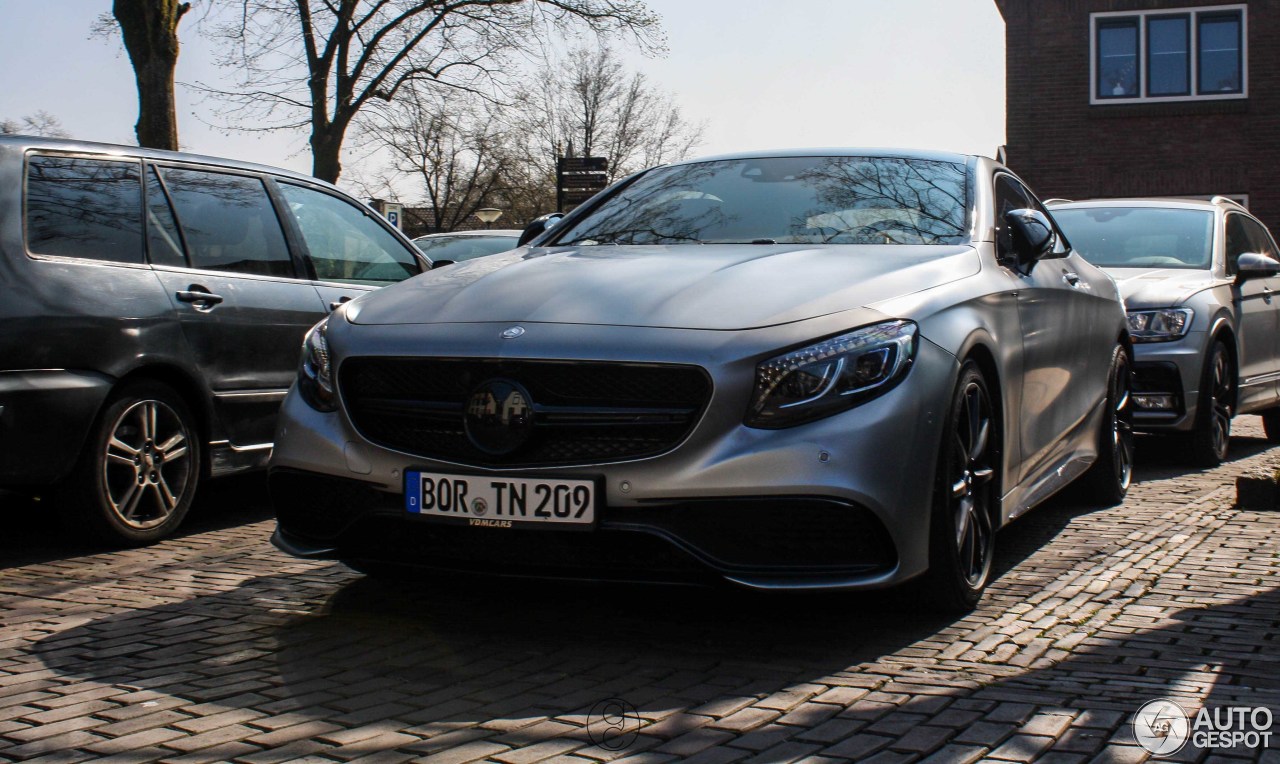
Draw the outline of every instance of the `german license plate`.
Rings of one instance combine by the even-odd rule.
[[[589,529],[595,523],[596,481],[583,479],[554,479],[454,474],[410,470],[406,472],[405,504],[408,514],[435,521],[494,528],[541,527],[561,529]]]

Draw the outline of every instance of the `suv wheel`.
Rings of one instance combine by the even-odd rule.
[[[136,546],[155,542],[174,532],[189,510],[200,474],[201,452],[196,422],[185,403],[169,386],[148,381],[127,384],[112,395],[100,414],[76,468],[61,493],[60,502],[64,516],[107,543]]]
[[[1195,428],[1191,438],[1190,458],[1196,467],[1216,467],[1226,458],[1229,446],[1236,378],[1236,373],[1225,343],[1220,339],[1215,339],[1210,348],[1202,375]]]

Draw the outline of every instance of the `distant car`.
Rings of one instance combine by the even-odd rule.
[[[706,578],[767,589],[876,588],[927,575],[922,590],[942,608],[971,608],[990,578],[997,529],[1083,475],[1100,503],[1120,502],[1130,483],[1129,352],[1124,313],[1113,280],[1073,253],[1031,192],[1003,166],[985,158],[939,153],[831,149],[734,155],[659,167],[623,181],[569,214],[526,247],[425,275],[353,301],[310,331],[296,384],[286,401],[269,481],[279,523],[274,542],[296,556],[342,559],[367,572],[399,564],[503,574],[656,580]]]
[[[57,139],[0,135],[0,393],[0,487],[57,489],[55,504],[73,526],[126,545],[152,542],[174,531],[186,513],[200,479],[265,465],[272,445],[278,407],[295,375],[298,349],[308,328],[341,302],[426,270],[427,262],[409,241],[368,208],[325,182],[284,170],[210,157]]]
[[[1135,346],[1134,418],[1137,429],[1160,433],[1182,433],[1190,436],[1190,457],[1199,465],[1212,467],[1227,456],[1232,416],[1243,413],[1260,413],[1270,441],[1280,441],[1280,268],[1276,243],[1264,225],[1239,204],[1218,196],[1211,201],[1160,199],[1127,199],[1055,202],[1050,209],[1078,253],[1116,278],[1127,305],[1129,330]]]
[[[522,230],[496,229],[430,234],[413,239],[414,244],[436,265],[445,265],[516,249]]]

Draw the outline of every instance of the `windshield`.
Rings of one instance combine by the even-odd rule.
[[[1102,267],[1137,268],[1141,267],[1207,269],[1211,266],[1213,213],[1206,210],[1141,207],[1093,207],[1089,208],[1053,209],[1052,214],[1074,249],[1092,264]]]
[[[506,236],[442,236],[440,237],[424,237],[413,241],[433,262],[443,260],[462,261],[516,249],[518,238]]]
[[[913,159],[854,157],[776,157],[714,161],[665,167],[648,172],[556,237],[553,244],[720,244],[724,243],[881,244],[956,244],[966,241],[966,170],[963,164]]]

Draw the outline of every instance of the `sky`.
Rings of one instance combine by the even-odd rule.
[[[708,155],[744,150],[817,146],[907,147],[993,155],[1004,139],[1004,24],[991,0],[649,0],[647,5],[662,16],[668,52],[658,59],[623,49],[629,64],[674,97],[690,120],[705,124],[704,140],[694,153]],[[0,27],[0,70],[7,73],[0,91],[0,119],[18,119],[42,110],[58,118],[72,137],[133,145],[137,100],[131,67],[119,39],[90,36],[94,20],[110,10],[111,0],[0,0],[5,20]],[[230,77],[216,62],[216,49],[189,24],[204,0],[180,26],[181,50],[177,72],[179,139],[184,150],[251,161],[307,172],[311,168],[305,133],[248,133],[225,129],[215,111],[216,103],[193,91],[189,84],[230,82]]]

